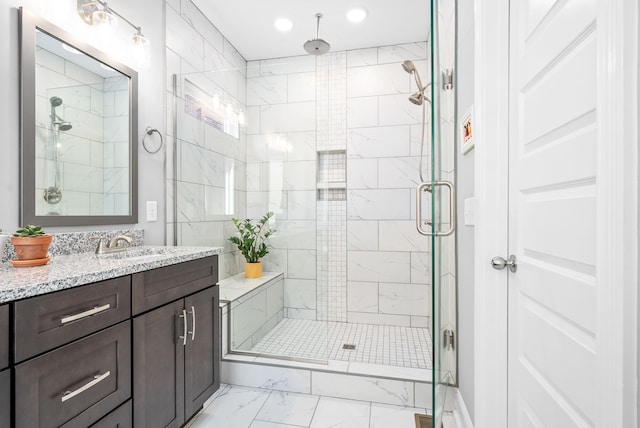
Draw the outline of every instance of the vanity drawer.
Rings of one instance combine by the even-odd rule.
[[[194,293],[217,283],[218,275],[218,270],[217,256],[212,256],[138,273],[132,275],[132,309],[133,315],[139,314]]]
[[[131,322],[127,321],[16,366],[15,371],[15,419],[17,428],[46,427],[82,428],[87,427],[99,420],[131,397]]]
[[[9,347],[10,343],[9,336],[9,305],[4,305],[0,306],[0,370],[8,367],[9,363]]]
[[[132,400],[129,400],[124,404],[99,421],[95,424],[90,427],[92,428],[132,428]]]
[[[16,363],[67,343],[129,318],[131,305],[130,275],[87,285],[73,288],[16,302],[14,309],[14,346]]]

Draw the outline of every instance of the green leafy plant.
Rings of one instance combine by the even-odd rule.
[[[31,225],[27,225],[17,230],[12,236],[19,237],[35,237],[45,235],[45,232],[43,231],[41,226]]]
[[[272,212],[267,212],[260,220],[256,221],[249,219],[242,221],[232,217],[232,220],[238,231],[240,236],[232,236],[227,239],[236,244],[239,250],[245,258],[248,263],[256,263],[269,252],[267,242],[268,238],[273,235],[276,231],[268,228],[267,224],[269,220],[275,214]]]

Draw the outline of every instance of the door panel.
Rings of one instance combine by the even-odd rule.
[[[597,415],[595,338],[596,288],[596,165],[597,148],[596,127],[596,53],[595,0],[576,0],[549,2],[511,0],[510,37],[509,205],[509,253],[518,257],[518,272],[509,275],[508,287],[509,301],[509,427],[537,426],[554,427],[592,426]]]

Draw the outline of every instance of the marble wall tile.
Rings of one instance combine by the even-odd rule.
[[[288,133],[287,138],[289,150],[287,155],[287,160],[292,161],[300,161],[304,160],[311,161],[315,161],[316,157],[316,135],[315,131],[302,132]]]
[[[312,220],[316,218],[316,190],[308,190],[306,191],[289,191],[287,199],[288,206],[287,207],[287,218],[290,220]]]
[[[416,284],[431,284],[431,255],[428,253],[411,253],[411,283]]]
[[[316,163],[313,161],[297,161],[295,162],[286,162],[284,165],[284,190],[316,190]]]
[[[415,157],[404,157],[400,158],[391,158],[379,159],[379,188],[414,188],[420,183],[419,170],[419,159]]]
[[[247,106],[247,120],[246,131],[247,135],[259,134],[261,129],[261,112],[262,106]]]
[[[198,70],[203,70],[204,45],[204,41],[201,35],[192,27],[172,8],[166,8],[166,45],[175,52],[179,52],[181,57]]]
[[[338,428],[369,428],[369,418],[371,403],[362,401],[349,400],[329,397],[320,397],[314,418],[310,428],[323,428],[327,427]]]
[[[410,317],[411,321],[411,327],[420,328],[426,328],[430,329],[431,327],[430,318],[427,316],[419,316],[413,315]],[[431,289],[429,289],[428,294],[429,296],[431,293]],[[430,303],[428,305],[430,308]],[[428,300],[431,301],[431,299]]]
[[[288,90],[287,75],[281,76],[270,76],[258,77],[247,79],[247,106],[259,105],[278,104],[287,103]]]
[[[429,251],[430,240],[417,232],[415,222],[410,220],[405,221],[388,221],[380,222],[379,227],[379,249],[382,251],[418,251],[425,252]]]
[[[316,279],[316,250],[300,250],[288,249],[288,278],[307,279]]]
[[[432,409],[432,383],[415,382],[415,405],[430,410]]]
[[[363,97],[359,98],[352,98],[347,100],[347,128],[377,127],[379,123],[378,118],[378,97]]]
[[[288,221],[284,220],[276,225],[278,232],[272,237],[271,242],[275,248],[299,249],[316,250],[316,228],[315,221]]]
[[[378,221],[350,220],[347,223],[347,250],[374,251],[378,250]]]
[[[410,316],[404,315],[381,314],[354,312],[348,312],[347,322],[351,323],[368,324],[391,326],[399,326],[410,327]]]
[[[411,90],[410,85],[413,78],[409,75],[397,64],[385,64],[372,66],[351,68],[347,69],[347,98],[406,93]]]
[[[365,49],[359,49],[347,51],[347,68],[374,65],[378,64],[378,48],[367,48]]]
[[[410,254],[398,252],[349,251],[348,256],[347,275],[349,281],[378,282],[408,283],[410,278]]]
[[[271,248],[266,256],[262,259],[263,263],[263,271],[279,272],[283,272],[286,278],[288,274],[287,270],[288,266],[288,251],[285,249],[281,249]]]
[[[347,188],[352,189],[374,189],[378,188],[378,159],[350,159],[347,162]]]
[[[295,102],[314,101],[316,100],[316,74],[314,70],[313,72],[291,74],[287,75],[288,81],[288,93],[287,100],[291,103]]]
[[[314,72],[316,71],[316,57],[308,55],[270,59],[260,61],[260,73],[262,76],[273,75],[278,75],[295,73]]]
[[[409,97],[405,94],[397,95],[385,95],[379,97],[379,122],[380,126],[407,125],[421,124],[423,119],[422,107],[414,105],[407,98]]]
[[[223,35],[199,9],[193,4],[191,0],[182,0],[180,12],[182,17],[188,24],[199,32],[205,40],[216,48],[220,54],[223,52]]]
[[[378,313],[378,283],[374,282],[361,282],[349,281],[347,284],[347,311],[352,312],[365,312]]]
[[[425,42],[410,43],[398,45],[394,45],[378,47],[378,61],[380,64],[389,63],[401,63],[405,60],[417,61],[418,60],[425,60],[429,57],[428,44],[425,40]]]
[[[284,282],[284,289],[285,305],[287,308],[310,309],[317,309],[316,292],[316,285],[315,280],[293,279],[286,278]]]
[[[379,127],[355,129],[349,130],[347,134],[347,154],[349,158],[381,158],[405,156],[410,156],[410,128],[407,126],[396,126],[392,127]]]
[[[397,284],[379,283],[379,309],[381,313],[407,315],[428,316],[430,311],[429,304],[429,296],[430,288],[423,285]]]
[[[411,206],[411,190],[399,189],[392,190],[383,189],[379,190],[351,190],[347,191],[347,218],[351,220],[361,219],[366,220],[396,220],[411,219],[411,214],[410,210]]]
[[[294,319],[317,320],[317,313],[315,309],[292,308],[285,308],[285,317],[288,318]]]
[[[221,366],[221,382],[236,385],[291,392],[304,393],[308,394],[311,393],[311,376],[309,370],[284,368],[261,365],[255,365],[222,361]]]
[[[320,372],[312,372],[312,394],[331,397],[354,399],[379,403],[384,403],[402,406],[412,406],[414,402],[413,382],[350,376],[339,374]]]
[[[266,289],[266,318],[270,319],[282,311],[284,307],[284,280],[281,279],[274,284],[270,286]]]
[[[309,131],[316,129],[316,106],[315,102],[302,102],[289,104],[269,105],[261,106],[260,110],[261,114],[261,119],[260,128],[263,133]]]
[[[224,39],[224,51],[223,53],[225,58],[230,62],[233,67],[242,71],[243,73],[246,68],[246,60],[242,56],[230,42],[226,39]]]
[[[231,316],[232,347],[235,348],[249,339],[256,330],[267,321],[266,312],[266,294],[264,291],[233,308]]]

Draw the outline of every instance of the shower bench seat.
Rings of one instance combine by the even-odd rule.
[[[284,276],[282,272],[263,272],[263,276],[259,278],[245,278],[243,273],[219,281],[220,289],[220,303],[223,329],[222,336],[223,355],[227,354],[232,350],[236,352],[249,351],[276,325],[284,318]]]

